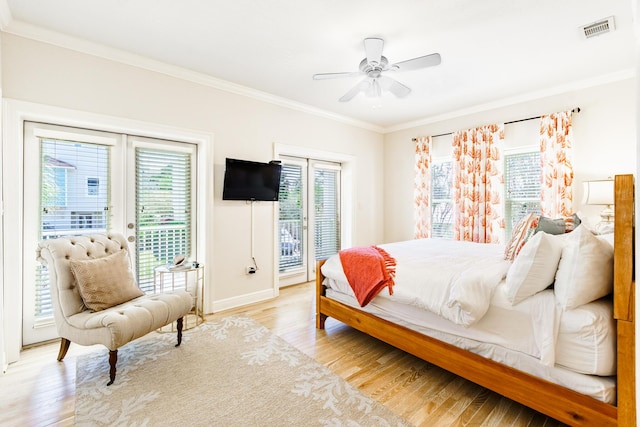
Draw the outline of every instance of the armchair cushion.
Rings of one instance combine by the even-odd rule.
[[[132,273],[128,254],[124,249],[112,254],[101,258],[82,260],[73,260],[68,263],[75,277],[80,295],[86,307],[95,312],[109,308],[144,295],[137,285]]]

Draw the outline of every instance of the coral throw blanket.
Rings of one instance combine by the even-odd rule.
[[[364,247],[357,247],[338,251],[345,275],[361,307],[367,305],[385,286],[388,287],[389,293],[393,295],[393,290],[396,262],[384,249],[376,246],[368,246]]]

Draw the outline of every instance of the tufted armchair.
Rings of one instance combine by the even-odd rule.
[[[177,346],[181,344],[183,318],[192,308],[193,301],[191,295],[184,290],[157,294],[144,295],[137,286],[131,267],[127,241],[123,235],[115,233],[95,235],[64,237],[40,241],[37,250],[37,260],[48,266],[51,295],[56,326],[61,339],[58,361],[62,361],[67,352],[71,342],[83,345],[101,344],[109,348],[110,380],[107,385],[111,385],[115,379],[118,348],[129,342],[177,320]],[[115,294],[109,290],[116,288]]]

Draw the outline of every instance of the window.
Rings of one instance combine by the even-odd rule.
[[[453,205],[451,193],[452,185],[452,161],[434,160],[431,169],[432,176],[431,177],[431,212],[432,218],[431,223],[432,233],[432,237],[449,238],[453,238]]]
[[[314,170],[314,215],[315,225],[314,234],[315,256],[316,260],[327,258],[331,255],[335,254],[339,251],[341,246],[340,237],[340,212],[339,208],[340,192],[340,165],[334,164],[324,164],[316,162],[313,164]]]
[[[192,214],[191,183],[192,175],[192,153],[188,151],[169,151],[140,147],[135,150],[137,247],[138,260],[137,265],[137,277],[140,288],[147,293],[153,291],[154,268],[172,261],[177,254],[189,256],[192,252],[192,226],[191,222]]]
[[[99,187],[99,178],[87,178],[87,195],[93,196],[97,196],[99,192],[98,193]]]
[[[53,147],[51,140],[49,144],[43,145],[42,168],[41,172],[42,182],[42,190],[47,198],[47,205],[50,207],[62,208],[67,206],[67,202],[69,179],[67,173],[68,170],[75,170],[77,167],[54,156],[63,156],[67,155],[65,148]],[[47,154],[50,150],[52,154]]]
[[[76,229],[93,229],[102,230],[106,229],[106,225],[103,221],[104,217],[103,212],[98,211],[96,212],[77,212],[73,211],[75,212],[71,212],[71,228]]]
[[[196,218],[197,207],[196,186],[198,145],[96,130],[17,120],[12,122],[12,128],[24,130],[21,150],[14,150],[16,155],[22,150],[24,160],[16,171],[23,174],[24,191],[21,198],[13,198],[12,202],[17,203],[23,198],[23,230],[15,233],[16,240],[23,239],[22,266],[24,270],[21,295],[14,293],[15,308],[12,312],[17,319],[22,314],[22,341],[15,336],[12,345],[16,351],[21,344],[27,345],[52,339],[58,336],[53,319],[50,302],[48,270],[35,259],[33,252],[38,241],[63,235],[95,234],[113,230],[125,234],[133,242],[129,246],[133,268],[139,275],[139,284],[149,291],[149,283],[153,281],[153,261],[160,265],[172,260],[172,246],[192,260],[198,260]],[[136,151],[139,147],[142,151],[138,172],[148,179],[148,188],[136,195],[138,181],[136,177]],[[185,212],[189,212],[189,243],[185,246],[181,236],[185,227]],[[188,134],[185,139],[202,143],[209,140],[202,133]],[[153,125],[145,126],[140,132],[157,134],[160,130]],[[161,206],[145,197],[151,194],[163,198]],[[88,195],[89,188],[97,183],[97,195]],[[190,200],[190,206],[186,208],[180,206],[179,200]],[[156,240],[158,248],[149,248],[149,239]],[[160,211],[160,217],[151,218],[145,214]],[[164,203],[171,190],[171,208]],[[190,155],[188,162],[182,155],[170,156],[173,152]],[[185,167],[191,172],[188,177],[180,176]],[[138,211],[137,200],[146,204]],[[137,218],[150,222],[137,224]],[[22,165],[34,166],[23,170]],[[123,123],[117,126],[128,127]]]
[[[540,214],[540,183],[541,177],[540,154],[536,151],[519,152],[505,155],[505,209],[506,237],[510,236],[514,226],[523,216],[529,213]],[[452,166],[452,162],[448,160],[433,160],[431,168],[431,191],[432,237],[447,238],[453,238]]]
[[[282,272],[303,267],[304,244],[304,236],[305,225],[304,221],[305,213],[303,209],[303,182],[305,169],[299,164],[284,161],[282,165],[280,188],[279,207],[279,218],[280,250],[279,271]]]
[[[541,177],[540,152],[536,151],[521,152],[505,155],[505,212],[506,234],[507,238],[511,235],[512,229],[523,216],[529,213],[540,214],[540,199]]]
[[[342,163],[295,156],[283,156],[282,161],[282,170],[280,186],[278,228],[279,238],[279,260],[280,286],[286,286],[311,280],[315,277],[316,260],[327,258],[340,250],[342,234],[341,225],[341,185]]]
[[[41,238],[53,238],[63,235],[74,234],[74,230],[86,228],[90,228],[94,231],[107,231],[107,214],[109,202],[106,193],[101,197],[85,199],[84,181],[88,183],[86,176],[87,172],[98,173],[103,177],[107,178],[109,153],[107,147],[95,144],[74,142],[50,139],[41,139],[41,146],[42,159],[41,164],[41,197],[40,201],[41,211]],[[94,178],[97,182],[100,178]]]
[[[103,232],[107,230],[109,218],[108,211],[109,201],[106,191],[103,197],[86,198],[84,185],[87,172],[98,173],[106,180],[108,173],[109,147],[96,144],[75,142],[46,138],[41,138],[40,143],[41,158],[40,199],[40,227],[38,238],[45,239],[89,232]],[[36,272],[35,316],[43,318],[49,317],[53,315],[48,282],[48,271],[45,266],[37,265]],[[90,211],[78,211],[78,209],[90,209]]]

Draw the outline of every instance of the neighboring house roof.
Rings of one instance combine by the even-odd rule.
[[[44,155],[45,164],[46,166],[53,167],[71,169],[77,169],[77,167],[76,166],[61,160],[55,158],[48,155]]]

